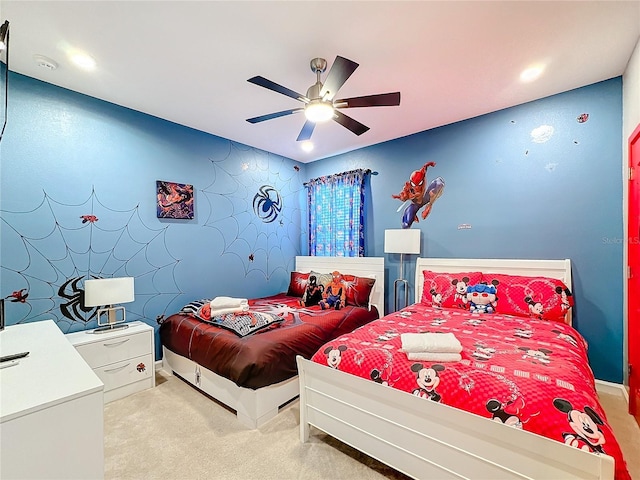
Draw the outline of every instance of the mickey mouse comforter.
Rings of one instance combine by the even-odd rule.
[[[416,304],[363,326],[324,345],[312,356],[312,361],[420,396],[427,401],[437,401],[505,424],[505,428],[520,428],[598,454],[605,453],[615,458],[617,480],[630,478],[619,446],[607,421],[596,394],[593,374],[588,364],[586,342],[576,330],[566,324],[529,318],[470,313],[459,309],[441,309]],[[431,352],[425,360],[409,360],[408,355],[402,348],[402,333],[452,333],[462,346],[460,354]],[[460,361],[448,361],[453,357]]]
[[[309,359],[320,345],[336,337],[344,334],[379,317],[377,308],[346,306],[340,309],[323,310],[318,306],[300,307],[300,298],[279,294],[274,296],[249,300],[250,311],[241,315],[241,328],[232,329],[226,317],[224,322],[217,322],[213,319],[201,318],[195,312],[174,314],[162,321],[159,331],[162,345],[175,353],[191,360],[215,373],[232,381],[241,387],[255,389],[280,382],[297,375],[296,354]],[[263,328],[246,333],[247,322],[259,322],[266,316],[278,319]]]

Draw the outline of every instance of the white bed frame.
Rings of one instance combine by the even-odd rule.
[[[303,443],[308,441],[311,425],[415,479],[471,478],[478,479],[614,479],[614,460],[611,456],[588,453],[547,438],[500,424],[485,418],[435,402],[431,402],[395,389],[297,357],[300,391],[300,436]],[[416,269],[416,300],[421,299],[422,283],[422,270],[456,272],[469,271],[544,276],[562,279],[570,288],[571,282],[571,265],[569,260],[540,260],[442,259],[418,258]]]
[[[251,429],[256,429],[272,418],[276,416],[280,408],[294,399],[299,395],[299,385],[297,376],[279,383],[255,390],[238,386],[233,382],[199,365],[188,358],[175,354],[163,346],[163,370],[170,375],[174,373],[206,394],[235,411],[240,422]],[[297,256],[295,270],[304,273],[312,271],[327,273],[337,270],[341,272],[364,277],[375,276],[376,280],[371,293],[370,303],[378,308],[380,315],[384,315],[384,259],[380,257],[331,257]]]

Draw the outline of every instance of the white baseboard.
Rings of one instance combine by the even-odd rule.
[[[627,387],[621,384],[595,379],[596,390],[600,393],[622,396],[628,404],[629,400],[629,396],[628,392]]]

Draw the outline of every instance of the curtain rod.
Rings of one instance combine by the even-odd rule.
[[[303,186],[307,186],[312,182],[318,180],[322,178],[330,178],[348,174],[355,173],[361,170],[363,171],[365,175],[367,174],[378,175],[378,172],[373,171],[370,169],[355,169],[350,171],[334,174],[328,175],[312,179],[308,182],[303,183]]]

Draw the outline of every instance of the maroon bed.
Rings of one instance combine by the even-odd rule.
[[[295,356],[300,355],[309,359],[321,344],[350,331],[379,317],[377,308],[347,306],[339,310],[323,310],[318,306],[300,307],[300,298],[281,293],[270,297],[248,300],[251,311],[273,314],[282,319],[246,336],[240,336],[233,331],[202,320],[195,316],[183,313],[170,316],[160,325],[160,336],[163,346],[173,352],[191,360],[215,373],[232,381],[240,387],[256,389],[281,382],[297,375]]]
[[[383,309],[383,259],[370,257],[340,259],[321,257],[296,257],[296,263],[297,271],[292,273],[290,286],[287,292],[263,298],[248,300],[249,310],[243,317],[240,325],[220,324],[200,312],[209,299],[189,303],[180,313],[169,316],[161,323],[159,331],[164,353],[164,369],[177,374],[198,388],[236,411],[239,419],[249,427],[256,428],[277,413],[279,407],[298,395],[296,355],[309,359],[320,345],[380,317],[378,308]],[[343,273],[346,290],[346,306],[339,309],[323,309],[318,305],[302,306],[301,301],[311,270],[319,275],[335,269],[337,264]]]

